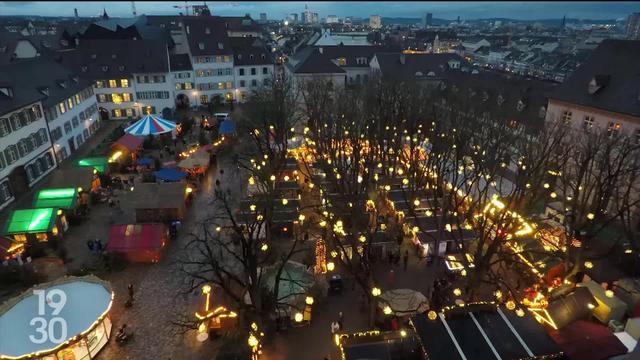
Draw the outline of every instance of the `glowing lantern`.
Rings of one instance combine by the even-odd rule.
[[[258,340],[253,334],[249,336],[248,341],[249,346],[253,348],[258,346]]]
[[[308,305],[313,305],[314,302],[314,298],[310,296],[307,296],[305,299],[305,303]]]
[[[373,296],[376,297],[381,295],[381,290],[379,288],[375,287],[371,289],[373,290],[371,291]]]
[[[405,330],[401,330],[400,333],[401,337],[406,337],[407,334]]]
[[[385,315],[389,315],[393,312],[391,308],[389,306],[385,306],[383,310],[383,311]]]
[[[335,264],[332,262],[328,262],[327,265],[327,270],[329,271],[333,271],[335,268]]]
[[[524,310],[520,308],[516,310],[516,315],[519,317],[523,317],[525,314]]]
[[[585,267],[585,268],[589,269],[593,268],[593,263],[590,261],[585,261],[584,265]]]
[[[366,237],[364,235],[360,235],[358,239],[359,241],[363,243],[366,242]]]
[[[305,220],[305,215],[301,214],[300,214],[298,218],[301,222]]]
[[[268,250],[268,244],[264,243],[261,245],[261,249],[264,253],[265,252]]]
[[[285,198],[282,199],[282,204],[285,205],[289,204],[288,203],[288,200]]]
[[[591,213],[589,213],[588,212],[587,217],[589,220],[593,220],[595,218],[595,214]]]
[[[460,296],[461,294],[461,290],[459,288],[455,288],[453,291],[453,294],[456,296]]]
[[[276,179],[275,175],[271,175],[270,178],[271,181],[275,181]]]
[[[285,175],[284,177],[284,181],[289,181],[290,177],[289,179],[289,176]]]
[[[414,201],[414,205],[416,206],[420,206],[420,201],[419,199],[415,199]]]
[[[431,320],[435,320],[437,317],[437,313],[435,311],[431,310],[430,310],[427,315],[427,317]]]
[[[614,296],[614,292],[611,290],[606,290],[605,292],[605,296],[609,298],[613,298]]]
[[[507,301],[506,305],[507,309],[512,310],[514,310],[516,305],[515,305],[514,301],[510,300],[508,301]]]

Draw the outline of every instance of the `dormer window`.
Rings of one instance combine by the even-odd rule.
[[[249,55],[250,60],[253,60],[254,59],[254,55],[252,54]]]
[[[91,59],[96,59],[97,58],[97,54],[93,53],[95,54],[91,54]]]
[[[484,93],[483,91],[483,96],[482,101],[484,102],[488,101],[489,97],[489,94],[485,91]]]
[[[516,110],[520,112],[522,112],[524,110],[525,106],[524,102],[521,100],[520,99],[516,105]]]
[[[81,71],[83,72],[87,72],[88,70],[88,66],[84,65],[82,66],[81,67]]]
[[[205,34],[210,34],[211,33],[210,28],[206,27],[208,28],[205,28]]]
[[[58,81],[57,84],[62,88],[66,88],[66,86],[67,86],[65,81]]]
[[[224,47],[223,48],[223,43],[219,42],[218,43],[218,49],[223,49]]]
[[[125,66],[124,65],[120,65],[119,67],[119,71],[123,72],[125,70]]]
[[[503,96],[501,94],[499,95],[498,95],[497,99],[497,103],[500,107],[504,102],[505,100]]]
[[[72,76],[72,81],[75,81],[73,82],[78,83],[79,81],[79,77],[77,76]]]
[[[112,54],[111,57],[112,59],[116,59],[117,58],[117,54]]]
[[[8,87],[0,87],[0,93],[10,98],[13,98],[13,93],[12,88]]]
[[[261,59],[264,60],[266,58],[264,54],[261,54]]]
[[[346,58],[342,57],[340,58],[338,58],[337,61],[339,66],[345,66],[347,63]]]
[[[238,56],[238,60],[242,59],[242,54],[238,54],[237,58]]]
[[[607,85],[608,82],[610,77],[609,75],[595,75],[591,80],[588,85],[588,92],[591,96],[597,92],[602,88]]]
[[[39,92],[44,95],[47,96],[49,96],[49,91],[48,87],[40,87],[42,88],[38,88]]]
[[[102,66],[102,70],[103,72],[107,72],[109,69],[109,67],[105,65],[106,66]]]
[[[200,42],[199,44],[198,42],[198,46],[200,50],[204,50],[204,43]]]
[[[356,59],[356,63],[359,65],[366,65],[367,63],[367,58],[365,57],[359,57]]]
[[[435,72],[431,71],[430,70],[427,74],[427,76],[432,77],[434,77],[436,75]]]

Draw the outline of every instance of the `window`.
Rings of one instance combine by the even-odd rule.
[[[180,83],[176,83],[176,85],[175,89],[177,90],[181,90],[182,88],[182,84]]]
[[[199,41],[198,46],[200,50],[204,50],[204,43],[200,42]]]
[[[226,88],[229,89],[233,88],[233,83],[231,82],[227,82],[226,84]]]
[[[56,141],[62,137],[62,130],[59,126],[52,130],[51,133],[51,137],[53,141]]]
[[[256,75],[256,68],[253,68],[252,66],[251,71],[251,75]]]
[[[594,121],[594,118],[595,117],[586,115],[584,118],[583,127],[586,130],[592,129]]]
[[[122,110],[120,109],[116,109],[112,110],[112,113],[113,117],[119,118],[122,117]]]
[[[58,109],[61,114],[63,114],[67,111],[66,110],[64,102],[62,102],[58,104]]]
[[[68,98],[67,101],[67,105],[69,110],[73,109],[74,105],[73,100],[72,98]]]
[[[224,62],[231,62],[231,57],[226,55],[224,57]]]
[[[78,117],[76,116],[74,116],[71,121],[73,126],[73,128],[74,128],[78,127],[79,123],[78,121]],[[82,115],[83,113],[84,112],[79,113]]]
[[[264,78],[263,80],[263,84],[264,86],[268,86],[269,79],[268,78]]]
[[[189,82],[185,83],[184,84],[184,88],[185,90],[189,90],[193,89],[193,83]]]
[[[268,74],[268,69],[267,67],[263,67],[262,70],[262,74],[264,75]]]
[[[206,95],[202,95],[201,94],[200,99],[201,104],[208,104],[209,100],[208,102],[208,96]]]
[[[218,88],[219,90],[223,90],[224,88],[224,83],[220,82],[218,84]]]
[[[245,69],[241,68],[240,70],[239,68],[239,76],[244,76],[245,74]]]
[[[95,87],[98,88],[103,88],[104,86],[104,81],[98,80],[95,83]]]
[[[620,123],[610,122],[608,126],[608,130],[607,131],[610,138],[615,136],[618,135],[619,131],[620,131],[621,125]]]
[[[41,109],[39,105],[34,105],[32,108],[32,110],[37,118],[41,118],[42,117],[42,113]]]
[[[102,103],[107,102],[106,94],[98,94],[98,102]]]
[[[108,87],[111,88],[116,88],[117,86],[117,81],[115,80],[108,80]]]
[[[89,136],[89,131],[88,129],[84,129],[83,131],[83,135],[86,140]]]
[[[64,126],[65,134],[69,134],[72,130],[72,126],[70,122],[68,121],[64,123]]]
[[[565,124],[571,122],[572,114],[572,112],[568,110],[566,110],[563,112],[562,119]]]
[[[346,58],[342,57],[343,58],[338,58],[337,61],[339,66],[345,66],[346,64]]]
[[[9,119],[5,118],[0,118],[0,137],[3,137],[7,135],[11,132],[10,124],[9,123]]]
[[[254,78],[251,82],[251,86],[254,87],[258,86],[257,85],[257,80],[255,79]]]
[[[220,56],[216,56],[215,58],[215,62],[217,63],[221,63],[222,61],[222,57]]]
[[[246,85],[246,84],[245,80],[240,80],[240,87],[245,87]]]
[[[80,147],[82,145],[83,141],[82,135],[80,134],[76,136],[76,141],[77,147]]]
[[[135,112],[134,109],[128,108],[124,111],[126,111],[126,116],[129,117],[133,117],[135,116]]]
[[[6,181],[1,184],[0,185],[0,202],[5,202],[12,197],[11,191],[10,188],[9,183],[10,182]]]
[[[4,151],[5,159],[7,163],[7,164],[11,164],[18,160],[19,159],[17,150],[15,145],[9,145]]]
[[[54,162],[51,153],[47,152],[44,156],[44,158],[46,161],[48,168],[50,168],[54,166]]]
[[[6,163],[5,163],[3,154],[4,153],[0,152],[0,169],[4,169],[6,167]]]
[[[22,157],[29,153],[29,151],[26,140],[25,139],[21,139],[18,143],[18,150],[20,157]]]
[[[10,120],[11,128],[15,131],[21,128],[22,126],[21,122],[18,120],[20,120],[18,115],[15,113],[11,115]]]
[[[123,102],[123,100],[122,95],[117,93],[113,93],[112,95],[111,93],[111,101],[116,104]]]
[[[132,101],[131,99],[131,95],[133,94],[127,93],[123,93],[122,96],[122,98],[124,102],[128,102]]]
[[[143,108],[143,114],[145,115],[154,114],[155,112],[155,107],[151,106],[146,106],[148,107]]]
[[[37,132],[39,139],[40,137],[40,144],[43,144],[47,142],[47,131],[46,133],[45,129],[41,129]]]
[[[121,83],[121,87],[129,87],[129,84],[128,79],[121,79],[120,82]]]

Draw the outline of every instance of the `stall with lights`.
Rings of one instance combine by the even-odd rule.
[[[166,182],[162,183],[141,183],[137,184],[132,188],[132,192],[128,194],[130,205],[134,209],[137,223],[168,222],[183,219],[186,212],[188,196],[193,192],[193,189],[183,182]]]
[[[237,313],[229,310],[223,306],[218,306],[213,310],[211,305],[212,287],[207,284],[201,288],[204,301],[203,310],[195,313],[195,316],[199,324],[197,331],[197,339],[201,342],[206,340],[211,332],[216,333],[233,328],[237,325]]]
[[[70,213],[80,205],[87,205],[79,195],[77,188],[49,188],[47,189],[43,189],[38,191],[34,199],[33,206],[35,208],[56,208],[61,209],[66,213]]]
[[[68,223],[64,214],[61,210],[53,208],[39,208],[35,209],[24,209],[12,211],[9,216],[4,228],[2,235],[12,240],[14,244],[11,249],[11,252],[21,252],[30,244],[41,242],[47,242],[53,239],[61,239],[62,235],[68,228]]]
[[[412,317],[410,323],[416,333],[421,345],[424,355],[431,360],[497,359],[565,359],[564,354],[545,330],[530,314],[523,309],[512,306],[507,307],[492,303],[480,303],[462,304],[443,309],[441,312],[429,311],[425,314],[419,314]]]
[[[167,226],[161,223],[144,223],[142,224],[134,224],[112,225],[110,230],[108,243],[106,249],[109,252],[117,252],[123,254],[129,262],[156,263],[160,260],[166,245],[169,238],[169,234]]]
[[[109,158],[105,157],[86,157],[88,158],[83,158],[76,161],[76,167],[86,167],[93,168],[97,172],[105,174],[109,174]]]
[[[52,282],[38,285],[0,306],[0,360],[67,360],[96,358],[101,349],[105,347],[110,339],[112,326],[110,312],[114,295],[109,284],[92,275],[83,277],[64,277]],[[36,324],[48,324],[47,337],[35,330],[33,319],[39,319]]]
[[[338,347],[340,359],[345,360],[373,359],[390,360],[396,359],[411,360],[426,360],[414,333],[409,328],[397,331],[390,331],[384,332],[377,330],[364,331],[355,333],[334,334],[334,341]]]

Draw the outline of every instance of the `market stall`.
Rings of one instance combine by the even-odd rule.
[[[92,167],[72,167],[61,171],[53,172],[47,185],[50,188],[76,188],[80,194],[83,190],[87,190],[91,189],[93,181],[100,178],[96,173],[95,175]]]
[[[109,239],[106,247],[106,251],[122,253],[130,262],[146,262],[157,263],[160,259],[164,248],[168,239],[168,230],[166,224],[156,223],[145,223],[139,224],[112,225],[110,230]]]
[[[546,309],[549,318],[555,325],[556,329],[561,329],[565,326],[577,320],[588,320],[591,316],[597,304],[595,299],[586,287],[576,287],[574,290],[558,299],[551,301]]]
[[[23,247],[36,242],[47,242],[53,238],[57,239],[61,238],[63,233],[68,229],[68,224],[65,216],[62,211],[52,208],[40,208],[36,209],[26,209],[16,210],[10,213],[2,234],[11,239],[17,244],[13,246],[14,251],[22,251]]]
[[[121,137],[115,142],[111,146],[111,150],[109,158],[109,162],[113,163],[117,162],[121,164],[126,164],[128,160],[134,161],[136,160],[137,152],[142,149],[142,145],[145,138],[136,136],[130,134],[126,134]]]
[[[567,356],[570,360],[594,360],[609,359],[615,356],[627,353],[627,348],[607,327],[590,321],[579,320],[572,323],[559,330],[549,332],[551,336]]]
[[[420,341],[425,357],[431,360],[495,359],[562,359],[562,351],[551,338],[544,329],[527,311],[520,309],[509,310],[505,307],[492,304],[478,303],[448,308],[441,312],[430,311],[426,314],[419,314],[412,317],[410,323],[415,330]]]
[[[187,172],[190,176],[194,177],[200,175],[205,174],[210,164],[210,154],[203,149],[199,149],[191,154],[187,158],[182,160],[178,163],[178,167],[182,169]]]
[[[136,122],[130,126],[124,129],[125,133],[135,136],[142,137],[150,135],[157,135],[165,133],[173,132],[176,128],[176,124],[174,122],[160,118],[159,116],[148,114],[150,115],[146,115]]]
[[[410,289],[394,289],[383,292],[378,303],[378,305],[385,315],[392,315],[400,317],[405,316],[412,316],[419,313],[423,313],[429,309],[429,303],[426,297],[420,292]]]
[[[340,351],[341,359],[348,360],[374,359],[379,360],[393,360],[397,359],[410,360],[424,360],[419,344],[414,334],[410,333],[407,330],[383,332],[376,330],[350,334],[339,334],[336,341]]]
[[[33,204],[33,208],[58,208],[63,210],[68,213],[70,213],[79,206],[84,205],[88,205],[88,199],[80,196],[79,195],[77,188],[50,188],[39,190],[36,195]]]
[[[187,199],[190,192],[188,186],[183,182],[167,182],[165,183],[140,183],[135,186],[133,191],[127,195],[129,197],[130,205],[135,211],[137,223],[154,222],[163,222],[167,223],[176,220],[183,220],[186,211]]]
[[[606,290],[599,284],[592,280],[588,281],[588,282],[580,284],[579,286],[584,286],[588,288],[597,303],[594,311],[594,315],[598,320],[604,324],[608,324],[610,320],[614,320],[621,321],[627,310],[627,304],[618,298],[612,290]]]
[[[81,167],[89,167],[94,169],[98,172],[106,174],[109,174],[109,162],[107,157],[90,157],[86,158],[83,158],[76,161],[76,166]]]
[[[178,182],[186,177],[187,177],[187,173],[174,168],[164,168],[157,171],[153,172],[154,176],[158,179],[164,182]]]
[[[109,284],[92,275],[82,277],[64,277],[52,282],[38,285],[0,306],[0,359],[41,360],[93,359],[107,343],[110,337],[112,326],[110,311],[114,295]],[[37,331],[35,324],[49,324],[47,336]],[[41,290],[48,301],[41,299],[36,290]],[[65,301],[62,303],[60,294],[64,294]],[[43,319],[35,323],[33,319]]]

